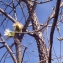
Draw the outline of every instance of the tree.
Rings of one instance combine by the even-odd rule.
[[[42,24],[39,22],[35,9],[36,11],[37,5],[47,4],[45,3],[51,2],[54,0],[50,1],[52,0],[42,1],[44,2],[40,1],[39,3],[39,0],[4,0],[6,1],[0,0],[0,20],[1,18],[0,26],[3,31],[6,30],[7,27],[9,27],[9,28],[14,31],[11,31],[15,34],[11,37],[8,37],[6,40],[4,36],[3,38],[3,34],[1,30],[0,37],[1,41],[0,42],[1,44],[0,49],[6,48],[8,53],[10,54],[11,58],[12,58],[14,63],[22,63],[24,62],[24,58],[26,51],[28,47],[27,47],[23,45],[22,44],[23,39],[26,34],[30,36],[36,40],[37,47],[38,49],[39,59],[39,63],[51,63],[52,58],[51,54],[52,56],[52,51],[53,39],[55,28],[56,27],[58,26],[60,22],[62,22],[62,13],[59,15],[61,15],[61,19],[59,19],[60,21],[58,21],[59,13],[59,10],[62,9],[63,5],[63,1],[62,3],[61,0],[57,0],[54,9],[53,7],[53,11],[52,13],[48,18],[44,24]],[[19,31],[16,32],[11,25],[14,25],[12,24],[20,21],[23,25],[23,29],[21,29],[21,32]],[[51,28],[50,33],[48,32],[46,32],[50,34],[50,39],[49,37],[45,37],[48,39],[49,42],[48,49],[46,45],[47,43],[45,42],[47,42],[44,37],[44,34],[45,30],[49,28],[49,27]],[[7,41],[9,42],[10,40],[14,42],[11,42],[11,43],[10,47],[8,43],[7,45]],[[2,57],[0,61],[1,62],[6,53],[5,51],[5,53]],[[15,50],[11,49],[14,48],[15,48]],[[22,50],[23,48],[24,46],[24,50]],[[52,21],[53,21],[52,24],[51,22]],[[49,25],[50,23],[51,23],[51,25]],[[58,30],[60,29],[58,28],[57,28]],[[4,61],[5,63],[5,58]],[[21,22],[20,20],[21,18]]]

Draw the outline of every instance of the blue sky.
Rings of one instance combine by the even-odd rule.
[[[26,53],[25,52],[24,61],[27,61],[27,63],[38,63],[39,60],[39,58],[38,58],[38,51],[37,51],[36,41],[34,40],[34,38],[26,34],[24,35],[24,38],[22,42],[22,45],[25,45],[27,47]],[[40,23],[44,24],[46,20],[48,19],[48,17],[52,13],[52,7],[55,6],[56,3],[56,0],[53,0],[53,1],[47,3],[44,3],[44,4],[38,4],[36,8],[36,13],[37,13],[37,16]],[[59,34],[58,34],[57,29],[55,30],[55,33],[54,33],[54,43],[53,43],[53,47],[54,47],[56,54],[59,57],[60,54],[60,42],[57,40],[57,37],[60,37]],[[10,20],[9,21],[7,21],[8,19],[7,18],[3,25],[2,25],[2,28],[0,27],[1,30],[0,31],[2,34],[4,36],[3,33],[4,33],[4,27],[6,28],[9,28],[9,29],[13,30],[13,27],[12,24],[13,24]],[[17,17],[19,22],[20,21],[23,25],[25,22],[24,18],[22,18],[23,17],[22,12],[19,7],[17,7]],[[8,54],[8,57],[6,58],[6,63],[13,63],[12,59],[11,59],[10,55]],[[0,49],[0,59],[6,50],[4,47],[3,49]],[[43,35],[44,35],[44,37],[46,42],[46,45],[48,47],[48,41],[47,41],[47,37],[46,37],[46,29]],[[7,44],[9,44],[10,45],[11,43],[13,43],[13,39],[6,40]],[[62,35],[63,30],[62,30],[62,25],[61,25],[61,22],[58,27],[60,26],[60,32],[61,32],[61,35],[63,37]],[[26,19],[27,19],[28,16],[26,7],[24,8],[24,12],[26,15],[27,16]],[[9,7],[7,8],[6,12],[9,13],[11,9]],[[48,28],[48,38],[50,36],[50,28]],[[5,7],[5,6],[0,4],[0,6],[1,8],[4,9]],[[55,55],[54,50],[54,49],[52,54],[54,54],[52,55],[53,58],[57,58],[54,56],[53,55]],[[52,63],[58,62],[57,59],[54,59],[54,61],[52,61]],[[3,17],[5,17],[4,15],[3,17],[0,16],[0,18],[2,20]],[[29,30],[31,30],[33,28],[29,27]],[[15,53],[15,48],[13,47],[13,49]],[[10,14],[12,16],[13,15],[13,12]],[[39,1],[44,1],[44,0],[39,0]],[[51,20],[53,22],[53,20]],[[6,37],[4,37],[6,39]],[[61,41],[62,44],[61,45],[63,44]],[[1,63],[3,63],[3,61]],[[25,62],[22,62],[25,63]],[[3,26],[4,25],[4,27]],[[63,51],[61,50],[63,52]],[[62,55],[63,56],[63,54]],[[9,1],[9,0],[8,0]],[[1,21],[0,21],[1,22]],[[7,23],[7,24],[6,24]],[[0,44],[1,45],[1,44]],[[63,61],[63,60],[62,60]]]

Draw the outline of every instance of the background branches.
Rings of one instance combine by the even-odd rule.
[[[61,53],[63,52],[61,48],[62,48],[61,43],[62,45],[61,41],[63,40],[62,33],[63,29],[62,31],[63,19],[63,1],[61,0],[7,0],[3,1],[5,0],[0,0],[0,33],[1,31],[0,40],[0,50],[4,52],[4,54],[0,53],[2,54],[1,57],[0,62],[7,63],[7,61],[5,62],[5,61],[9,53],[10,55],[11,56],[7,59],[11,59],[12,57],[13,61],[11,62],[16,63],[33,63],[31,62],[38,63],[49,63],[53,62],[53,60],[59,63],[59,62],[61,63],[62,61],[59,61],[59,59],[61,60],[62,56],[63,57]],[[23,32],[16,32],[13,26],[14,22],[15,23],[18,22],[22,24],[23,25],[23,29],[21,31]],[[15,32],[15,35],[14,36],[9,38],[4,36],[4,31],[9,28],[12,32]],[[58,45],[56,48],[56,42]],[[60,54],[59,52],[60,50]],[[58,50],[57,48],[58,47]]]

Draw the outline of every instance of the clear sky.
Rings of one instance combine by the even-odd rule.
[[[22,42],[22,45],[25,45],[27,48],[24,58],[24,61],[23,63],[27,62],[25,63],[38,63],[39,61],[38,54],[37,45],[36,47],[36,42],[33,37],[30,36],[26,34],[25,36],[24,34],[24,38]],[[57,0],[53,0],[53,1],[46,3],[42,4],[38,4],[36,8],[36,11],[38,19],[40,23],[44,24],[47,19],[48,19],[48,15],[49,17],[52,12],[52,7],[55,6]],[[55,49],[52,49],[53,53],[52,51],[52,57],[55,58],[56,58],[56,54],[59,58],[60,54],[60,43],[57,39],[57,37],[60,37],[58,31],[57,33],[57,29],[56,29],[54,34],[54,38],[53,42],[54,40],[53,47]],[[6,19],[2,26],[0,28],[0,32],[1,32],[3,37],[5,38],[7,37],[4,37],[3,33],[4,35],[4,29],[9,28],[10,30],[14,30],[13,29],[12,23],[13,24],[10,20],[8,22],[8,19]],[[17,5],[17,12],[16,10],[17,14],[18,21],[20,21],[23,25],[25,22],[25,21],[23,17],[23,15],[21,10]],[[9,54],[7,54],[8,56],[7,55],[5,63],[12,63],[12,59],[11,59]],[[1,49],[0,50],[0,59],[2,56],[6,50],[5,48]],[[46,29],[44,33],[44,35],[43,33],[46,42],[46,46],[48,47],[48,43],[46,35]],[[9,46],[12,42],[13,44],[13,39],[8,39],[10,40],[6,40],[7,44],[9,44]],[[58,27],[60,26],[60,32],[62,33],[60,33],[63,38],[62,34],[63,32],[62,28],[62,24],[60,23]],[[27,17],[26,16],[26,20],[28,16],[26,6],[24,9],[24,13],[25,13]],[[8,7],[5,11],[8,13],[11,11],[9,10],[13,10]],[[0,8],[4,9],[6,7],[4,5],[0,4]],[[53,63],[57,63],[56,62],[58,63],[58,61],[57,59],[53,59],[55,60],[51,62]],[[1,24],[1,22],[5,16],[3,16],[1,17],[0,15],[0,20],[1,18],[0,22]],[[50,35],[50,28],[48,28],[48,38]],[[62,45],[61,49],[61,53],[63,53],[62,49],[63,47]],[[9,15],[13,16],[13,12]],[[29,30],[32,30],[31,26],[30,28],[29,26]],[[9,4],[11,0],[8,0],[7,3],[9,1]],[[14,52],[15,52],[15,48],[13,47]],[[38,0],[41,1],[46,1],[44,0]],[[63,43],[63,42],[61,42],[61,46]],[[2,62],[4,61],[0,62],[0,63],[4,63]],[[21,50],[24,50],[24,46],[23,49]],[[53,20],[50,21],[53,22]],[[24,6],[26,5],[21,5]],[[0,46],[2,45],[1,43]],[[61,54],[62,55],[63,57],[63,54]],[[16,5],[16,2],[15,3]]]

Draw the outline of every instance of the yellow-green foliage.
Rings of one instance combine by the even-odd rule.
[[[14,31],[18,32],[22,32],[23,26],[21,23],[17,22],[16,21],[13,25],[14,27]]]
[[[16,34],[14,32],[8,29],[5,29],[4,36],[10,37],[9,38],[14,36]]]

